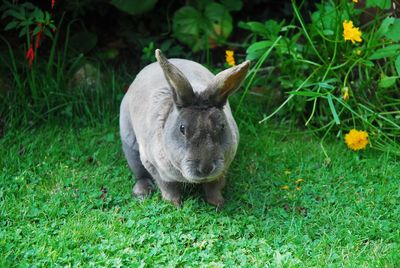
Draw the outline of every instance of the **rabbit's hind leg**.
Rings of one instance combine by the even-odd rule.
[[[132,194],[138,198],[143,199],[150,195],[154,191],[155,187],[153,182],[152,177],[143,165],[140,159],[140,155],[137,144],[136,137],[133,144],[128,144],[123,141],[122,144],[123,150],[129,166],[136,178],[136,182],[132,190]]]
[[[122,147],[129,166],[136,178],[136,182],[132,190],[132,194],[141,199],[145,198],[151,194],[155,188],[152,177],[143,165],[141,161],[140,156],[139,148],[135,133],[132,126],[127,108],[127,104],[124,98],[121,105],[120,120],[120,132],[122,143]]]

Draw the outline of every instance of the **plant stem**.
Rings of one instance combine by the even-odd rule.
[[[301,16],[294,0],[292,0],[292,6],[295,14],[300,23],[305,36],[315,53],[322,63],[325,63],[324,59],[323,59],[314,45],[307,31],[303,20]]]
[[[264,122],[269,119],[281,110],[295,95],[290,95],[277,109],[268,116],[259,121],[260,124]],[[296,90],[293,91],[296,92],[303,88],[303,87],[319,69],[317,68],[307,77],[308,78],[304,80]]]
[[[249,74],[251,73],[250,81],[247,84],[245,88],[245,90],[241,97],[237,108],[235,112],[236,115],[238,111],[239,111],[241,107],[245,97],[246,96],[251,85],[252,85],[256,75],[258,72],[258,71],[269,55],[273,49],[277,44],[282,37],[283,36],[278,36],[277,38],[267,51],[266,51],[258,61],[251,72],[249,72]]]

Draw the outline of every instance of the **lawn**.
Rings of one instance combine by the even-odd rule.
[[[348,149],[342,140],[329,140],[325,146],[332,161],[327,164],[317,138],[307,132],[291,131],[267,124],[258,125],[240,121],[241,141],[237,156],[228,175],[228,183],[225,190],[226,206],[218,212],[203,200],[199,191],[192,187],[187,187],[183,207],[177,208],[161,200],[159,191],[143,203],[131,197],[132,176],[123,156],[119,139],[117,119],[105,120],[92,126],[78,127],[68,123],[64,124],[49,123],[30,129],[9,129],[0,141],[0,267],[21,266],[128,267],[177,266],[230,267],[234,266],[257,267],[311,267],[341,266],[350,267],[396,267],[400,262],[400,167],[396,158],[367,148],[359,157]]]

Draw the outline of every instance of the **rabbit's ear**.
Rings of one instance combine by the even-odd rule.
[[[162,53],[160,49],[156,49],[155,54],[156,58],[162,69],[166,79],[168,83],[171,87],[173,92],[173,96],[175,103],[178,107],[182,107],[191,105],[195,99],[195,95],[191,85],[187,79],[181,71],[177,67],[170,63],[166,57]]]
[[[217,74],[209,83],[206,90],[208,97],[208,101],[210,101],[213,105],[221,107],[224,106],[227,100],[228,96],[235,92],[239,88],[246,77],[249,69],[250,61],[246,61],[238,65],[225,70]]]

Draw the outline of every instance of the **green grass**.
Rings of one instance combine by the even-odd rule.
[[[106,120],[93,127],[77,128],[69,124],[63,125],[49,123],[31,130],[10,129],[0,141],[0,267],[29,266],[120,267],[184,266],[227,267],[237,266],[308,267],[312,266],[379,267],[396,267],[400,262],[400,166],[394,157],[367,149],[360,158],[346,148],[341,140],[332,140],[325,145],[332,160],[331,165],[326,165],[317,139],[307,133],[287,134],[270,125],[253,125],[241,122],[241,144],[236,158],[228,175],[228,183],[225,190],[226,206],[219,212],[204,202],[199,192],[189,188],[183,207],[178,209],[161,200],[159,191],[143,203],[131,197],[132,177],[121,151],[116,120]],[[303,182],[296,184],[296,180],[302,178]],[[290,189],[282,189],[286,184]]]

